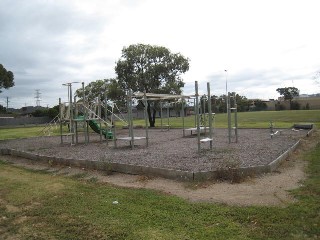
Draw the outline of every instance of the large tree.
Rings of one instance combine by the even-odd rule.
[[[299,96],[299,92],[298,88],[294,87],[287,87],[283,88],[280,88],[276,89],[277,93],[278,91],[280,95],[284,97],[284,100],[289,100],[290,104],[290,110],[292,107],[292,101],[294,97]]]
[[[118,83],[116,79],[110,78],[111,79],[106,79],[93,81],[88,84],[88,85],[84,87],[85,98],[86,102],[91,103],[95,102],[98,97],[102,103],[106,99],[111,100],[115,103],[117,104],[117,108],[114,110],[117,110],[123,108],[124,104],[124,98],[125,94],[121,88],[120,88]],[[84,89],[80,88],[76,90],[75,95],[80,98],[81,102],[83,99],[83,90]],[[101,111],[102,116],[106,116],[106,114],[104,108],[102,108],[102,113]],[[109,114],[112,108],[113,107],[109,106],[108,106]]]
[[[4,65],[0,64],[0,93],[2,92],[1,89],[3,88],[7,89],[14,86],[14,75],[11,71],[7,71],[3,66]]]
[[[112,79],[106,79],[93,81],[86,86],[85,85],[84,91],[86,99],[86,101],[90,103],[95,101],[96,98],[100,98],[101,102],[102,101],[107,98],[107,99],[112,100],[118,102],[122,101],[125,93],[123,91],[120,87],[116,79],[110,78]],[[80,88],[76,90],[76,96],[80,98],[81,99],[83,99],[83,90],[84,89]]]
[[[181,89],[184,85],[183,79],[181,77],[182,74],[189,70],[189,59],[178,53],[173,53],[168,49],[164,47],[141,44],[134,45],[131,45],[123,48],[121,58],[117,61],[115,69],[118,76],[119,84],[125,91],[130,89],[134,92],[158,93],[175,94],[181,94],[182,90]],[[150,126],[151,127],[155,127],[156,105],[158,105],[149,101],[147,108]]]

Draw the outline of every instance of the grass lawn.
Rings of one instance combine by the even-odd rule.
[[[165,194],[152,190],[123,188],[104,183],[98,183],[95,178],[83,181],[83,175],[68,177],[42,171],[28,170],[13,166],[0,160],[0,233],[1,239],[316,239],[320,238],[320,146],[319,139],[315,140],[319,143],[313,151],[299,156],[308,162],[308,177],[300,188],[291,192],[299,200],[284,207],[240,207],[206,203],[191,203],[178,197]],[[296,122],[315,122],[319,125],[320,111],[270,112],[248,113],[239,114],[239,120],[245,127],[256,126],[262,126],[269,123],[267,117],[273,117],[273,121],[289,126]],[[4,133],[11,137],[32,136],[40,131],[36,128],[21,128],[12,130],[11,134],[0,128],[0,135],[3,140]],[[225,121],[220,120],[226,116],[222,114],[217,116],[217,126]],[[118,204],[112,203],[118,200]]]
[[[164,194],[155,191],[142,189],[129,189],[96,182],[95,179],[83,180],[78,176],[71,178],[40,171],[26,170],[0,161],[0,234],[3,239],[315,239],[320,237],[320,144],[314,150],[303,157],[309,162],[308,172],[309,176],[301,188],[292,192],[299,201],[284,207],[239,207],[205,203],[190,203],[177,197]],[[118,204],[112,203],[118,200]]]
[[[251,112],[242,112],[238,113],[238,128],[270,128],[270,121],[273,121],[275,128],[288,128],[292,127],[294,123],[304,122],[313,123],[320,129],[320,110],[299,110],[295,111],[273,111]],[[7,139],[22,138],[34,136],[41,136],[45,135],[43,132],[45,126],[40,126],[38,127],[10,128],[0,128],[0,140]],[[218,128],[227,128],[227,114],[217,114],[215,118],[215,122],[214,126]],[[172,117],[168,119],[172,128],[182,128],[182,118],[178,117]],[[194,116],[189,116],[185,118],[185,127],[194,127],[195,120]],[[140,125],[145,126],[145,119],[140,119],[138,120],[134,120],[134,125]],[[51,135],[59,135],[59,126],[52,128]],[[156,118],[156,127],[160,127],[160,118]],[[116,122],[116,127],[123,127],[123,122]],[[166,125],[168,121],[165,117],[163,120],[163,125]],[[62,131],[67,132],[68,130],[65,125]],[[84,131],[80,127],[78,131]]]
[[[270,128],[270,121],[273,121],[275,128],[288,128],[292,127],[294,123],[314,123],[319,129],[320,125],[320,110],[298,110],[294,111],[272,111],[250,112],[238,112],[238,128]],[[220,128],[227,128],[227,114],[216,114],[215,119],[215,127]],[[169,117],[169,122],[172,127],[182,127],[182,118],[178,117]],[[189,116],[185,118],[185,127],[194,127],[195,123],[195,116]],[[135,120],[133,124],[145,126],[145,121],[143,120]],[[156,126],[159,127],[161,122],[160,118],[156,118]],[[166,125],[168,122],[168,118],[163,118],[163,125]],[[234,121],[234,114],[232,114],[232,121]]]

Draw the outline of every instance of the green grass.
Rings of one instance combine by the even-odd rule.
[[[16,128],[12,128],[12,127],[10,128],[1,128],[0,131],[0,140],[9,139],[24,138],[26,137],[37,136],[40,132],[41,127],[26,127],[20,128],[22,127]]]
[[[20,127],[10,127],[6,128],[4,127],[0,128],[0,140],[11,139],[15,139],[32,137],[45,136],[49,136],[48,132],[46,130],[44,133],[45,126],[28,126],[24,127],[18,126]],[[59,126],[55,127],[52,127],[50,131],[50,136],[53,136],[60,135],[60,130]],[[63,126],[63,133],[68,133],[68,129],[67,126]]]
[[[251,112],[242,112],[238,113],[238,128],[269,128],[270,124],[270,120],[274,122],[275,128],[290,128],[294,123],[305,122],[314,123],[320,129],[320,110],[298,110],[296,111],[273,111]],[[44,136],[43,130],[44,126],[36,127],[0,128],[0,140],[38,136]],[[215,121],[215,127],[220,128],[227,128],[227,114],[216,114]],[[182,118],[178,117],[172,117],[168,119],[172,128],[182,128]],[[194,116],[189,116],[185,118],[185,127],[194,127],[195,120]],[[134,120],[134,125],[138,125],[145,126],[145,119],[140,119],[138,120]],[[59,127],[52,129],[51,135],[59,135]],[[156,127],[160,127],[161,118],[156,118]],[[116,127],[123,127],[123,122],[116,122]],[[168,121],[166,117],[163,120],[163,125],[166,125]],[[68,131],[66,126],[64,126],[62,131],[66,132]],[[79,131],[82,131],[80,127]]]
[[[318,128],[320,127],[320,110],[298,110],[294,111],[272,111],[250,112],[238,112],[238,128],[269,128],[270,124],[272,120],[276,128],[287,128],[292,127],[294,123],[308,122],[309,123],[315,123]],[[216,114],[215,119],[215,127],[220,128],[227,128],[227,114]],[[182,118],[178,117],[169,117],[169,123],[172,127],[177,128],[182,127]],[[185,127],[195,127],[195,116],[189,116],[185,118]],[[134,123],[136,125],[140,125],[145,126],[145,120],[135,120]],[[161,127],[161,122],[160,118],[156,118],[156,127]],[[168,118],[163,118],[163,125],[166,125],[168,122]],[[232,121],[234,121],[234,114],[232,114]]]
[[[76,178],[59,176],[44,172],[25,170],[0,161],[0,233],[4,238],[33,239],[315,239],[320,237],[320,143],[313,151],[304,156],[309,163],[307,171],[309,177],[299,189],[293,191],[294,196],[300,201],[290,204],[286,207],[237,207],[218,204],[200,203],[191,203],[174,196],[170,196],[151,190],[121,188],[88,180],[84,181],[78,175]],[[116,200],[119,204],[112,204]]]
[[[0,235],[2,239],[315,239],[320,238],[320,143],[314,150],[301,156],[308,161],[307,173],[308,177],[300,188],[291,192],[299,201],[289,204],[285,207],[238,207],[219,204],[201,203],[191,203],[178,197],[168,195],[152,190],[122,188],[107,184],[99,183],[94,179],[82,180],[88,176],[81,173],[72,177],[66,177],[47,172],[28,170],[13,166],[2,161],[0,155]],[[275,112],[241,113],[242,121],[245,126],[269,124],[267,117],[272,117],[274,122],[290,125],[296,122],[314,122],[319,124],[319,111],[284,111]],[[10,135],[21,137],[26,132],[25,136],[29,136],[39,132],[35,129],[28,131],[24,128],[14,129],[15,133]],[[217,115],[217,125],[224,122]],[[112,204],[116,200],[120,204]],[[4,129],[0,129],[2,138],[2,134]]]

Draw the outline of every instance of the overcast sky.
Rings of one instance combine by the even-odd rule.
[[[72,0],[0,0],[0,63],[13,72],[15,77],[15,86],[0,93],[0,104],[6,106],[6,97],[9,97],[9,106],[18,108],[28,105],[36,105],[35,90],[39,88],[41,95],[41,105],[51,107],[58,104],[59,97],[67,102],[67,89],[62,83],[77,81],[88,83],[94,80],[116,77],[114,69],[116,61],[120,58],[123,47],[139,43],[163,46],[175,53],[179,52],[190,60],[190,69],[183,77],[186,84],[183,94],[194,94],[194,80],[199,81],[201,93],[206,91],[206,82],[210,82],[212,94],[220,95],[225,93],[225,83],[227,78],[229,91],[235,91],[246,97],[266,99],[279,97],[276,88],[293,86],[299,89],[300,93],[311,94],[320,92],[320,86],[315,83],[313,77],[320,68],[320,45],[319,16],[320,2],[316,0],[194,0]],[[73,84],[73,89],[81,88],[81,84]]]

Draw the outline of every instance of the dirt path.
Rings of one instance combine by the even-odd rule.
[[[320,133],[315,131],[313,135],[302,141],[300,146],[279,168],[276,172],[262,175],[258,177],[245,179],[242,183],[232,184],[225,182],[206,182],[197,184],[195,183],[184,183],[166,179],[156,178],[147,178],[142,176],[119,174],[106,175],[97,171],[87,171],[83,169],[79,169],[67,167],[60,168],[54,167],[50,167],[43,165],[35,165],[32,161],[24,159],[20,159],[9,156],[1,156],[1,159],[6,160],[16,165],[34,169],[43,169],[48,171],[52,171],[56,174],[66,174],[71,175],[84,173],[86,179],[94,178],[99,181],[125,187],[134,188],[144,188],[158,190],[168,194],[176,195],[193,202],[214,202],[232,205],[243,205],[241,206],[254,205],[266,206],[275,205],[283,205],[296,200],[287,191],[299,187],[305,177],[304,169],[307,163],[303,160],[303,153],[313,148],[319,139]]]

